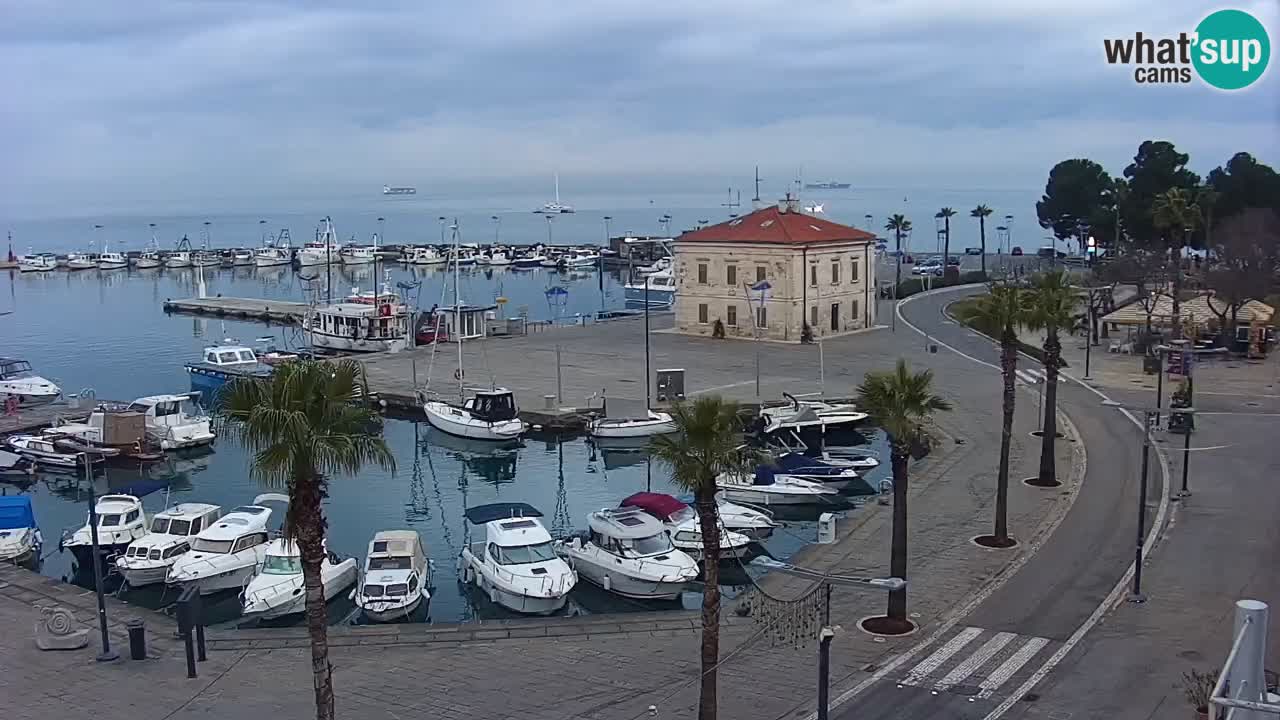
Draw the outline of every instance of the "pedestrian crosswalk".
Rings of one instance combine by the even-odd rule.
[[[913,667],[898,681],[898,685],[925,688],[939,692],[952,691],[983,699],[990,698],[1019,673],[1031,673],[1033,666],[1032,661],[1043,654],[1053,643],[1048,638],[1021,635],[1010,632],[996,632],[976,627],[961,627]]]
[[[1015,370],[1015,374],[1018,380],[1029,385],[1035,385],[1044,382],[1046,378],[1045,370],[1037,368],[1029,368],[1027,369],[1019,369]]]

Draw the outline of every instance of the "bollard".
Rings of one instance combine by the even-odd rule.
[[[145,660],[147,655],[146,649],[145,626],[144,622],[138,618],[131,618],[125,622],[129,639],[130,655],[131,659],[136,660]]]
[[[198,586],[189,586],[182,591],[176,603],[176,611],[179,633],[183,639],[187,666],[187,677],[192,679],[197,677],[195,643],[198,635],[202,640],[203,632],[200,622],[201,601]]]
[[[196,636],[197,658],[200,662],[207,661],[205,633],[205,629],[202,623],[195,626]]]
[[[556,395],[544,395],[545,410],[554,410],[556,405]]]

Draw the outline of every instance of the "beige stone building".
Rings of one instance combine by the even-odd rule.
[[[683,234],[675,242],[674,270],[677,290],[675,328],[680,333],[711,336],[718,320],[723,324],[726,337],[752,338],[758,329],[759,337],[773,340],[799,342],[806,322],[816,337],[830,337],[871,327],[876,323],[874,234],[801,212],[796,200],[785,200],[729,221]]]

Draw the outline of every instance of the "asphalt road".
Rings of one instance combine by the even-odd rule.
[[[1059,384],[1059,407],[1071,417],[1081,435],[1089,458],[1080,496],[1055,532],[1026,564],[947,633],[907,662],[834,710],[831,716],[845,720],[876,720],[880,718],[958,719],[993,718],[1019,709],[1015,700],[1025,682],[1066,646],[1075,644],[1074,636],[1123,577],[1135,554],[1142,432],[1116,409],[1102,406],[1100,397],[1090,390],[1066,381]],[[902,305],[903,316],[910,323],[961,352],[993,365],[998,362],[998,350],[990,341],[943,317],[944,306],[978,290],[960,290],[914,297]],[[1151,523],[1161,494],[1159,465],[1152,455],[1146,522]],[[1020,392],[1018,402],[1034,402],[1032,393]],[[1059,476],[1065,479],[1070,468],[1059,468]]]

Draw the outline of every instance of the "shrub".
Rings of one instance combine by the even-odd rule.
[[[712,337],[717,339],[721,339],[725,338],[725,328],[721,319],[717,318],[714,323]]]

